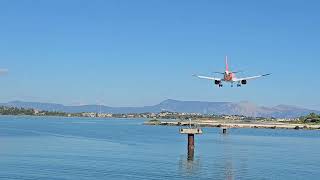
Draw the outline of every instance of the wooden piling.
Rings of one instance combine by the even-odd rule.
[[[188,160],[193,160],[194,158],[194,147],[195,149],[194,142],[194,134],[188,134]]]
[[[180,129],[180,134],[187,134],[188,136],[188,160],[193,160],[194,158],[194,154],[195,144],[194,135],[197,134],[202,134],[202,130],[198,128],[194,129],[189,128],[187,129]]]
[[[227,128],[223,128],[222,132],[223,134],[227,134]]]

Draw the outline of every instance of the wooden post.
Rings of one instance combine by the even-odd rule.
[[[194,159],[194,154],[195,144],[194,135],[197,134],[202,134],[202,130],[198,128],[193,128],[195,129],[188,128],[190,129],[180,129],[180,133],[183,134],[187,134],[188,136],[188,160],[193,161]]]
[[[194,158],[194,151],[195,147],[194,144],[194,134],[188,134],[188,160],[193,160]]]
[[[223,134],[227,134],[227,128],[223,128]]]

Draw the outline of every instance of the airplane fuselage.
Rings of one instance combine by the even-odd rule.
[[[224,76],[224,81],[228,82],[233,81],[233,80],[235,77],[234,73],[227,71],[225,71]]]

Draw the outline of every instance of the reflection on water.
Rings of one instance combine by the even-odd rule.
[[[239,149],[236,153],[233,149],[233,144],[231,136],[227,133],[228,134],[221,134],[220,139],[222,147],[222,155],[224,171],[224,179],[228,180],[232,180],[236,179],[235,174],[238,173],[238,176],[243,177],[248,177],[248,155],[249,157],[248,149],[246,148],[241,149],[241,152],[239,152]],[[241,172],[236,172],[236,164],[238,161]],[[238,160],[233,156],[240,154],[242,154],[236,158],[240,158]]]
[[[234,157],[234,153],[240,153],[233,151],[233,145],[232,140],[228,134],[221,134],[218,145],[219,146],[214,148],[221,148],[221,154],[219,154],[218,158],[207,159],[203,159],[204,161],[208,161],[213,163],[215,169],[211,173],[217,173],[216,177],[220,179],[231,180],[236,179],[236,164],[238,161],[241,170],[240,174],[238,171],[238,177],[248,177],[248,150],[243,148],[241,151],[244,155],[240,157],[240,162]],[[188,151],[187,156],[180,156],[179,163],[179,171],[184,175],[191,177],[193,177],[201,172],[201,160],[200,156],[195,156],[194,151]],[[217,169],[221,169],[218,172]]]
[[[194,159],[194,149],[188,149],[188,156],[187,160],[189,161],[193,161]]]
[[[217,167],[221,167],[221,171],[219,175],[216,177],[220,177],[227,180],[234,180],[235,178],[234,162],[233,157],[232,144],[228,134],[221,134],[221,137],[219,145],[222,146],[222,150],[221,161],[215,162],[213,162],[217,159],[208,160],[207,158],[206,161],[212,161]],[[181,174],[191,177],[198,174],[201,170],[201,160],[200,156],[194,156],[194,151],[190,150],[189,150],[187,154],[187,156],[181,155],[179,161],[179,170]],[[240,164],[245,168],[243,169],[247,169],[247,159],[243,159],[242,163]]]
[[[200,170],[200,157],[194,158],[194,156],[192,160],[185,156],[181,155],[179,161],[179,169],[180,173],[184,175],[191,176],[198,174]]]
[[[224,179],[229,180],[233,180],[234,178],[233,162],[232,155],[232,144],[230,143],[229,142],[228,134],[222,134],[221,137],[223,149],[223,154],[224,172]]]

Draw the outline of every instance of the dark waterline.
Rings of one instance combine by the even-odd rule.
[[[320,175],[320,131],[303,131],[259,129],[231,129],[230,134],[226,136],[220,134],[220,129],[212,128],[204,128],[204,134],[195,137],[196,147],[193,161],[188,160],[187,149],[187,137],[179,134],[179,127],[142,126],[144,120],[138,119],[104,119],[45,117],[25,117],[3,116],[0,120],[0,179],[69,179],[73,180],[84,179],[318,179]]]

